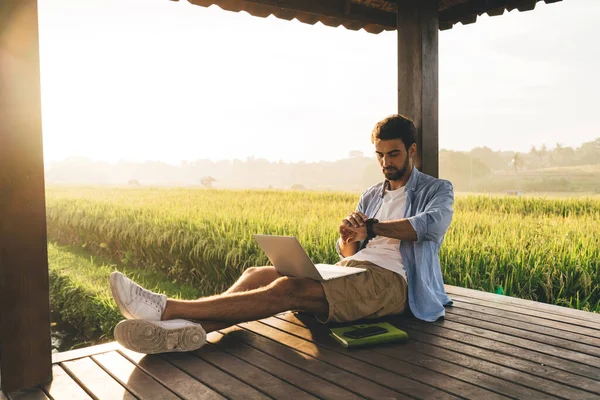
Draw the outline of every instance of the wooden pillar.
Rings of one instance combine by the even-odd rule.
[[[39,50],[37,0],[1,0],[0,5],[0,347],[0,363],[1,387],[5,393],[45,383],[51,380],[51,350],[48,271],[42,135]]]
[[[438,33],[439,28],[438,7],[438,0],[398,0],[398,112],[412,119],[416,126],[418,134],[417,141],[418,154],[415,160],[415,164],[421,171],[438,178],[439,171],[438,112]]]

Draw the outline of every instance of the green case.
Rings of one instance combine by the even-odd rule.
[[[330,335],[343,346],[348,348],[365,346],[378,344],[407,341],[408,337],[408,334],[401,330],[386,322],[381,323],[367,324],[361,324],[330,329]],[[378,326],[387,329],[388,332],[367,337],[358,339],[354,339],[344,336],[343,333],[358,328],[370,327],[368,326]]]

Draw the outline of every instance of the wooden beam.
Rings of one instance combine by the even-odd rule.
[[[317,21],[322,17],[326,17],[339,19],[339,25],[359,22],[363,24],[377,25],[391,30],[396,28],[396,17],[395,13],[355,3],[350,4],[349,0],[190,0],[191,4],[207,7],[214,4],[224,9],[235,11],[245,10],[254,4],[258,4],[272,8],[272,14],[277,15],[278,10],[289,10],[300,13],[311,14]],[[303,18],[308,18],[305,14]]]
[[[439,13],[439,21],[442,26],[451,26],[457,22],[468,23],[473,23],[477,16],[486,13],[491,16],[501,15],[505,9],[509,11],[516,9],[523,11],[533,10],[537,2],[542,0],[471,0],[446,9]],[[543,0],[547,4],[558,2],[562,0]]]
[[[0,5],[0,320],[0,354],[1,388],[6,393],[49,382],[51,378],[51,351],[48,272],[42,136],[39,50],[37,0],[1,0]]]
[[[435,177],[439,175],[438,158],[439,149],[438,136],[438,36],[439,29],[437,0],[398,0],[398,112],[413,120],[417,129],[417,145],[418,153],[414,163],[423,172]]]

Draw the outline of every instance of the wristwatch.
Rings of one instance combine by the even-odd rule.
[[[374,218],[370,218],[366,220],[367,239],[369,240],[377,236],[373,231],[373,224],[380,222],[376,219]]]

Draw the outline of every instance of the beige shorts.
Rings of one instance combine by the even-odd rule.
[[[347,322],[367,318],[377,318],[389,315],[400,314],[405,311],[407,304],[407,281],[400,275],[367,261],[353,260],[343,260],[335,265],[363,268],[368,270],[361,273],[321,282],[327,300],[329,304],[329,313],[326,320],[322,317],[316,316],[321,323],[334,322]]]

